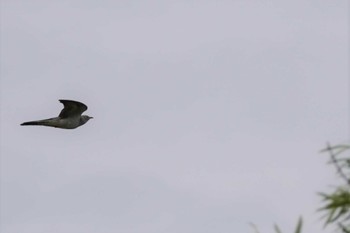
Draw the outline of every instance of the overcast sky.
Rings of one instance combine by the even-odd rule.
[[[349,90],[348,3],[344,0],[327,1],[313,0],[270,1],[252,0],[162,0],[114,0],[88,1],[2,0],[1,6],[1,233],[253,233],[249,222],[255,223],[263,233],[273,231],[273,224],[278,223],[284,232],[292,232],[300,215],[305,219],[304,232],[333,232],[332,228],[323,229],[322,214],[316,211],[321,205],[317,191],[332,191],[330,185],[339,183],[334,168],[327,164],[328,155],[319,153],[328,141],[335,144],[349,142]],[[57,99],[73,99],[85,103],[89,108],[86,113],[95,118],[76,130],[65,130],[46,127],[22,127],[21,122],[58,116],[62,106]]]

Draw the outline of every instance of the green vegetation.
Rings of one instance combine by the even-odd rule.
[[[350,233],[350,155],[345,153],[347,151],[350,149],[350,145],[341,145],[331,146],[329,143],[326,148],[320,152],[327,152],[331,158],[329,163],[334,165],[336,169],[337,173],[343,182],[343,184],[338,186],[334,188],[332,192],[328,193],[318,193],[322,198],[323,206],[318,210],[323,213],[324,213],[323,217],[325,220],[325,227],[330,225],[335,226],[336,230],[342,233]],[[301,233],[303,220],[300,216],[294,233]],[[274,225],[274,229],[276,233],[282,233],[278,225]],[[256,233],[260,233],[257,228],[254,224],[251,224],[254,229]]]
[[[323,200],[323,206],[319,210],[325,213],[324,217],[325,219],[325,226],[331,225],[335,225],[341,232],[346,233],[350,233],[350,157],[344,152],[350,149],[350,145],[338,145],[333,147],[328,144],[326,149],[320,151],[329,153],[330,157],[330,163],[334,165],[340,178],[342,179],[344,183],[336,188],[330,193],[319,193]]]

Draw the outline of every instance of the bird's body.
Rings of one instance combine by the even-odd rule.
[[[83,112],[87,110],[87,106],[84,104],[77,101],[67,100],[59,100],[64,106],[63,110],[61,112],[58,117],[51,118],[42,120],[32,121],[22,123],[21,125],[25,126],[28,125],[37,125],[53,127],[65,129],[73,129],[78,127],[84,124],[90,119],[93,118],[86,115],[81,115]]]
[[[55,117],[56,118],[51,118],[42,120],[26,122],[25,122],[20,125],[35,125],[48,126],[66,129],[73,129],[79,127],[80,117],[68,118],[70,119],[65,118]]]

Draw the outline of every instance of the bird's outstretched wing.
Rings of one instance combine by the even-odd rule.
[[[67,118],[73,116],[81,115],[83,112],[87,110],[87,106],[84,104],[80,102],[71,100],[59,100],[64,106],[64,107],[60,113],[59,116],[61,118]]]

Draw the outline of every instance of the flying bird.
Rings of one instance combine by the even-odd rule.
[[[22,126],[31,125],[49,126],[52,127],[66,129],[74,129],[85,124],[88,121],[94,117],[86,116],[88,115],[83,115],[81,114],[87,110],[87,106],[84,104],[80,102],[71,100],[59,100],[64,106],[58,117],[51,118],[42,120],[25,122],[21,124]]]

